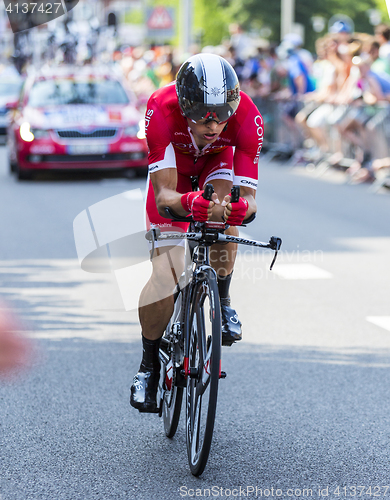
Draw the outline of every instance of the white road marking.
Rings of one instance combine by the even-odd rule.
[[[333,275],[327,271],[323,269],[312,264],[308,264],[279,264],[274,266],[273,272],[280,277],[284,279],[293,280],[323,279],[329,279],[333,277]]]
[[[369,316],[365,318],[367,319],[366,320],[380,327],[389,331],[390,331],[390,316]]]
[[[9,302],[8,306],[12,308],[21,318],[24,326],[31,337],[55,340],[77,338],[99,341],[126,342],[139,339],[140,329],[136,311],[126,312],[123,305],[123,301],[113,273],[100,274],[84,272],[80,267],[77,259],[43,259],[41,260],[26,260],[0,261],[0,287],[2,291],[2,298]]]

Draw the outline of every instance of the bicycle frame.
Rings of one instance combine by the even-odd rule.
[[[210,264],[210,248],[214,243],[230,242],[275,250],[275,254],[271,266],[271,270],[281,245],[281,238],[272,237],[268,243],[260,242],[223,234],[227,227],[225,222],[195,222],[187,216],[186,221],[190,222],[189,230],[185,233],[173,232],[161,232],[158,227],[153,227],[145,237],[152,242],[151,260],[154,253],[154,241],[172,241],[172,246],[177,245],[179,240],[187,240],[196,244],[188,246],[191,260],[186,259],[184,271],[180,277],[174,291],[174,311],[161,342],[160,349],[161,368],[163,377],[160,383],[160,414],[163,418],[166,435],[171,438],[176,432],[179,420],[184,387],[186,390],[186,438],[188,458],[191,471],[194,475],[200,475],[205,468],[210,450],[215,419],[219,379],[227,377],[221,370],[221,314],[217,274]]]

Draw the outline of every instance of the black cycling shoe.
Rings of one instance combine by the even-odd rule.
[[[130,404],[141,412],[150,413],[159,413],[159,405],[157,399],[158,386],[160,375],[160,371],[147,371],[145,372],[139,372],[134,376],[133,383],[131,387]]]
[[[235,310],[230,307],[230,299],[221,299],[222,340],[222,346],[230,346],[234,343],[242,339],[242,331],[241,327],[242,325]]]

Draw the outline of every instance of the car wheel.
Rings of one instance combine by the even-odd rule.
[[[17,178],[19,181],[26,180],[31,180],[33,177],[33,172],[32,172],[28,170],[22,170],[18,164],[16,164],[15,167],[15,171]]]
[[[142,167],[144,168],[137,168],[136,171],[136,176],[138,177],[142,177],[146,178],[148,173],[148,168],[146,167]]]
[[[14,162],[9,159],[9,171],[11,174],[16,172],[17,166]]]

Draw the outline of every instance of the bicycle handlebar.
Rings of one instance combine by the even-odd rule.
[[[218,242],[223,243],[229,243],[229,242],[274,250],[275,254],[270,266],[270,270],[272,270],[282,243],[281,238],[272,236],[268,243],[261,242],[224,234],[222,233],[220,228],[214,226],[218,224],[222,226],[222,230],[226,229],[227,224],[218,223],[214,223],[206,221],[207,222],[197,222],[198,226],[203,231],[199,232],[189,232],[185,233],[171,232],[166,232],[162,233],[158,227],[152,229],[146,233],[146,238],[153,243],[156,240],[175,240],[183,238],[194,241],[202,241],[205,245],[210,245]],[[169,207],[165,207],[164,211],[167,217],[173,221],[184,222],[196,222],[191,215],[185,216],[181,216],[177,214]],[[240,195],[240,186],[233,186],[231,190],[231,202],[235,203],[239,201]],[[211,184],[207,184],[202,195],[206,200],[210,200],[214,192],[214,188]],[[257,213],[254,213],[244,221],[245,223],[240,226],[244,227],[255,219]],[[207,229],[213,229],[213,231],[207,231]]]
[[[221,232],[189,232],[185,233],[173,232],[161,232],[160,228],[156,227],[148,231],[145,236],[147,240],[152,242],[156,241],[185,239],[193,241],[201,241],[205,244],[210,245],[216,243],[228,243],[230,242],[249,246],[269,249],[275,252],[273,259],[270,266],[270,270],[272,270],[282,243],[281,238],[274,236],[271,237],[268,243],[248,239],[220,233]]]

